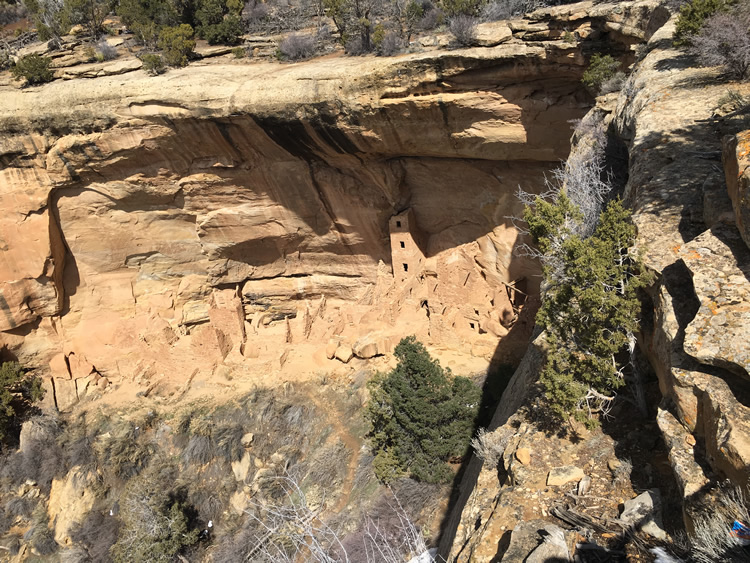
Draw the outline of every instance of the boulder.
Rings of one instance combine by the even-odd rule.
[[[70,409],[73,405],[77,403],[78,398],[75,380],[65,379],[54,379],[55,396],[58,410],[63,411]]]
[[[328,359],[334,359],[336,351],[340,343],[339,340],[331,339],[326,346],[325,354]]]
[[[71,374],[68,365],[65,355],[61,352],[52,357],[52,358],[49,362],[49,367],[51,375],[56,378],[70,378]]]
[[[546,483],[549,486],[560,486],[572,482],[578,482],[584,477],[584,473],[581,468],[571,465],[556,467],[549,471]]]
[[[538,563],[546,563],[550,561],[560,562],[569,560],[569,556],[565,533],[560,527],[543,520],[530,520],[518,523],[513,529],[511,534],[510,543],[502,558],[501,563],[515,563],[523,561]]]
[[[516,449],[515,456],[518,461],[524,465],[528,465],[531,459],[530,456],[530,450],[524,447]]]
[[[508,41],[513,37],[512,32],[506,21],[480,23],[477,27],[475,37],[475,44],[484,47],[492,47]]]
[[[236,480],[239,482],[244,482],[249,474],[249,471],[253,464],[252,463],[251,457],[249,452],[245,452],[242,458],[238,461],[233,461],[231,464],[232,471]]]
[[[624,508],[620,518],[621,521],[634,527],[658,539],[665,540],[667,535],[663,528],[661,513],[661,497],[659,489],[651,489],[624,503]]]
[[[71,376],[73,379],[86,378],[94,371],[94,366],[86,360],[85,356],[73,353],[70,353],[67,358]]]
[[[49,500],[47,507],[50,521],[54,523],[54,538],[62,546],[71,544],[70,531],[74,524],[81,522],[86,515],[93,507],[96,497],[93,488],[97,480],[96,475],[76,465],[63,479],[53,479],[51,486]]]
[[[348,363],[352,359],[354,355],[351,346],[346,344],[342,343],[337,348],[335,352],[335,358],[339,360],[344,363]]]
[[[745,246],[734,228],[724,225],[718,225],[681,247],[677,256],[682,259],[692,275],[695,294],[699,302],[698,310],[685,329],[684,348],[687,353],[702,363],[724,368],[746,377],[750,371],[750,317],[750,283],[745,273],[750,267],[750,250]]]
[[[383,353],[379,351],[377,341],[375,337],[371,335],[367,335],[357,341],[356,341],[352,348],[353,355],[361,359],[368,359]]]
[[[247,432],[249,433],[244,434],[241,439],[241,445],[245,448],[250,448],[254,440],[255,435],[251,432]]]

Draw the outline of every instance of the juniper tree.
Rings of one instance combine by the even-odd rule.
[[[547,193],[532,200],[526,193],[524,218],[537,248],[531,253],[541,260],[544,275],[543,302],[536,320],[547,332],[549,351],[540,379],[552,412],[560,418],[572,415],[591,422],[594,411],[608,408],[618,389],[624,385],[624,364],[630,363],[622,355],[634,346],[634,334],[637,330],[639,305],[636,290],[645,284],[646,276],[638,255],[632,252],[636,231],[630,220],[630,214],[616,198],[601,211],[609,186],[602,179],[603,137],[598,129],[585,124],[591,130],[565,167],[555,173],[556,183],[548,186]],[[643,401],[636,387],[638,408],[644,410]]]
[[[622,367],[617,356],[628,349],[632,334],[637,331],[639,304],[636,291],[644,282],[638,257],[629,250],[635,239],[635,228],[630,221],[630,215],[619,200],[613,200],[605,209],[593,234],[587,239],[575,234],[565,237],[560,245],[554,269],[545,265],[546,292],[537,320],[547,331],[549,346],[548,358],[540,379],[553,412],[561,417],[571,414],[588,420],[594,410],[605,407],[624,383]],[[542,249],[549,249],[549,239],[558,233],[557,220],[570,205],[570,200],[563,194],[556,203],[541,202],[540,209],[527,213],[532,233]]]
[[[367,415],[372,427],[370,435],[376,456],[374,463],[376,474],[385,483],[402,474],[409,474],[417,480],[434,483],[449,481],[452,475],[446,462],[455,457],[463,456],[466,452],[473,434],[480,401],[481,390],[466,377],[452,377],[449,369],[444,370],[436,360],[432,359],[422,344],[412,336],[403,339],[395,349],[398,365],[389,374],[379,374],[368,384],[372,397],[367,407]]]

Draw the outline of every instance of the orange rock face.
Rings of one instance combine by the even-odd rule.
[[[584,63],[576,45],[522,41],[528,30],[510,32],[502,25],[496,46],[458,51],[432,51],[396,58],[346,58],[299,64],[212,65],[172,71],[161,77],[148,77],[141,70],[118,76],[58,81],[35,90],[2,92],[4,107],[0,109],[0,203],[5,211],[0,223],[0,340],[29,365],[52,370],[54,377],[106,376],[108,381],[186,380],[197,369],[210,374],[219,365],[299,368],[307,360],[310,372],[337,364],[325,345],[334,338],[344,350],[371,333],[374,343],[360,355],[380,355],[401,337],[412,333],[431,344],[491,357],[498,341],[511,328],[526,295],[537,292],[538,266],[512,253],[521,238],[510,217],[523,214],[515,190],[538,191],[545,173],[567,156],[571,120],[583,116],[591,102],[579,85]],[[400,234],[390,223],[406,212],[411,228]],[[566,16],[591,29],[587,15]]]

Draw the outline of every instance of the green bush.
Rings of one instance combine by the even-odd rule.
[[[418,480],[433,483],[447,482],[454,476],[446,461],[465,455],[472,437],[479,408],[481,390],[465,377],[452,377],[450,370],[444,370],[437,361],[432,359],[422,344],[411,336],[403,339],[395,349],[398,366],[388,374],[379,374],[368,383],[372,398],[367,406],[367,416],[372,428],[369,434],[375,454],[374,469],[379,479],[386,482],[407,473]]]
[[[618,70],[619,66],[619,62],[610,55],[601,55],[596,52],[591,58],[589,66],[582,76],[582,83],[595,93],[599,93],[603,84],[614,77]]]
[[[441,0],[440,4],[445,14],[452,18],[459,15],[474,16],[478,15],[480,9],[484,3],[482,0]]]
[[[20,58],[16,64],[11,70],[14,79],[18,80],[25,78],[30,85],[41,84],[53,80],[53,73],[50,69],[51,59],[49,58],[34,54]]]
[[[244,30],[240,18],[235,15],[228,15],[219,23],[202,28],[202,35],[210,45],[222,44],[227,45],[237,45],[240,41]]]
[[[733,0],[693,0],[680,8],[680,14],[676,23],[675,32],[673,37],[675,46],[682,46],[690,43],[690,37],[696,35],[709,17],[720,11],[725,11],[733,4]]]
[[[175,4],[166,0],[120,0],[117,11],[122,21],[136,36],[141,42],[152,48],[156,47],[160,30],[166,26],[175,26],[179,24],[183,16],[177,9]]]
[[[0,440],[4,439],[11,425],[15,420],[18,414],[17,409],[25,403],[41,400],[43,394],[39,380],[26,377],[24,370],[17,361],[4,362],[0,368]]]
[[[166,27],[160,32],[158,46],[163,52],[164,62],[169,65],[179,67],[188,65],[188,58],[193,51],[195,45],[193,28],[187,24],[183,24],[173,27]]]
[[[245,58],[248,54],[245,48],[240,46],[239,46],[232,49],[232,55],[237,59]]]
[[[164,72],[165,68],[164,62],[161,56],[157,54],[147,54],[142,56],[143,69],[149,74],[153,76],[160,74]]]

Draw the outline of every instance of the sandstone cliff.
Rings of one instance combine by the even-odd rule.
[[[385,353],[398,337],[412,332],[433,345],[472,352],[484,366],[515,321],[526,296],[538,290],[537,266],[512,254],[520,238],[509,217],[521,213],[515,189],[539,190],[544,174],[568,155],[570,120],[581,117],[593,102],[579,83],[589,53],[605,46],[629,64],[634,47],[666,19],[656,2],[625,2],[616,6],[583,4],[540,11],[526,19],[483,28],[485,47],[457,50],[434,49],[392,58],[329,58],[302,64],[204,62],[154,78],[139,70],[116,76],[68,79],[21,90],[3,85],[0,113],[1,199],[6,212],[0,226],[2,242],[0,342],[27,365],[51,371],[58,407],[66,408],[95,383],[126,380],[146,383],[158,375],[181,385],[198,368],[204,378],[219,365],[256,377],[294,367],[291,373],[328,369],[327,356],[346,361],[360,349],[360,358]],[[410,223],[403,231],[389,220],[410,209]]]

